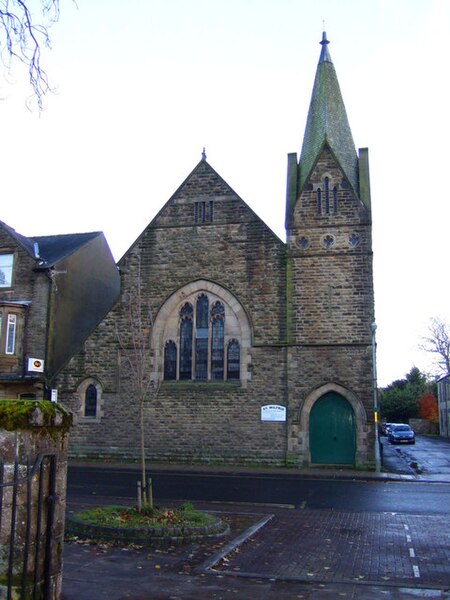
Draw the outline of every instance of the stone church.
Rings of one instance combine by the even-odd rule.
[[[78,416],[71,438],[72,456],[132,459],[139,457],[141,404],[132,375],[125,359],[132,349],[151,385],[142,402],[146,452],[149,460],[249,463],[281,465],[339,465],[368,466],[374,462],[373,378],[371,324],[374,320],[370,193],[367,149],[356,150],[336,74],[324,32],[300,156],[288,154],[286,213],[286,242],[280,240],[211,166],[204,156],[119,262],[121,293],[117,303],[58,376],[59,399]]]

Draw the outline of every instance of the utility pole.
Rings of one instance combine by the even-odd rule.
[[[376,360],[376,339],[375,335],[377,327],[376,323],[374,321],[371,325],[372,345],[373,376],[373,408],[374,412],[375,442],[374,452],[375,456],[375,470],[378,474],[381,470],[381,461],[379,440],[378,419],[379,415],[378,402],[377,377]]]

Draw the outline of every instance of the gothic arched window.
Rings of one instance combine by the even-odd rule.
[[[231,343],[226,344],[227,321],[228,327],[236,331],[236,323],[233,312],[226,318],[225,303],[202,291],[189,302],[185,301],[178,311],[178,344],[172,339],[166,340],[163,350],[163,368],[164,380],[173,380],[220,381],[240,378],[240,355],[239,342],[234,338]]]
[[[214,380],[224,380],[224,321],[223,317],[217,316],[213,318],[212,325],[212,337],[211,360],[211,378]]]
[[[328,214],[330,213],[330,204],[329,185],[329,178],[325,177],[324,183],[325,193],[325,213]]]
[[[240,349],[239,342],[234,339],[229,341],[227,349],[227,379],[240,379]]]
[[[176,380],[177,376],[177,350],[175,342],[170,340],[166,342],[164,350],[164,380]]]
[[[91,417],[95,418],[97,415],[97,389],[95,385],[91,383],[87,387],[85,392],[84,411],[84,417]]]
[[[103,410],[104,400],[102,396],[103,392],[102,386],[99,381],[94,378],[89,377],[81,382],[77,389],[77,394],[79,401],[78,419],[80,423],[90,424],[99,422],[103,416]]]
[[[317,213],[319,216],[322,212],[322,191],[319,187],[316,192],[317,196]]]
[[[205,294],[201,294],[197,299],[196,308],[195,348],[195,378],[198,380],[207,380],[208,376],[208,309],[209,305],[208,298]]]
[[[193,321],[193,306],[189,303],[185,303],[181,309],[180,314],[181,321],[180,326],[180,369],[179,378],[188,380],[192,378],[192,343]]]

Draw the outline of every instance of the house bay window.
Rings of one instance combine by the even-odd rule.
[[[7,314],[6,340],[5,349],[5,354],[14,355],[15,347],[17,319],[16,314]]]
[[[17,356],[21,349],[21,331],[23,334],[23,319],[24,319],[22,307],[5,303],[1,303],[0,306],[0,355],[4,355],[12,357]]]

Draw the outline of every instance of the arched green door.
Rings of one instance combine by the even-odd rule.
[[[321,464],[355,464],[355,449],[356,443],[355,420],[353,408],[345,398],[335,392],[329,392],[316,401],[312,408],[310,415],[310,442],[311,462]]]

